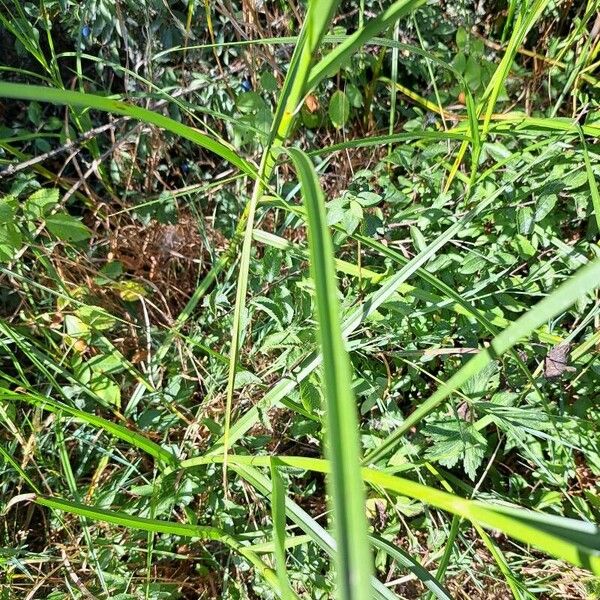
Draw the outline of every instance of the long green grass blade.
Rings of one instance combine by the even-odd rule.
[[[263,150],[258,176],[256,180],[251,198],[246,207],[238,225],[238,233],[243,236],[234,310],[226,398],[223,441],[223,451],[226,457],[229,450],[229,437],[236,373],[243,334],[243,317],[245,312],[252,244],[252,237],[256,208],[271,177],[275,163],[273,149],[282,145],[291,133],[294,121],[303,95],[311,64],[339,0],[312,0],[309,5],[307,14],[293,54],[277,104],[267,145]],[[227,463],[225,459],[224,464],[224,481],[226,484],[226,475]]]
[[[426,0],[398,0],[369,21],[332,50],[311,70],[310,77],[308,81],[307,89],[313,89],[324,79],[336,73],[339,67],[355,52],[382,31],[388,28],[397,20],[424,4]]]
[[[375,547],[382,550],[404,567],[416,575],[419,579],[429,590],[432,596],[441,600],[452,600],[451,594],[437,579],[409,554],[381,537],[373,535],[370,539]]]
[[[483,95],[483,101],[487,101],[485,108],[482,138],[486,137],[494,109],[502,87],[507,78],[514,61],[517,50],[521,45],[525,37],[548,4],[550,0],[536,0],[533,4],[526,12],[526,16],[514,31],[510,39],[504,55],[500,63],[496,69]]]
[[[288,600],[295,596],[292,591],[286,567],[285,544],[286,536],[285,491],[281,475],[278,470],[278,466],[274,464],[271,469],[272,491],[272,496],[271,509],[273,525],[273,540],[276,568],[276,572],[279,579],[283,600]]]
[[[247,560],[276,592],[280,595],[279,584],[276,574],[253,552],[230,535],[212,526],[202,526],[140,517],[117,511],[94,507],[55,497],[37,496],[33,499],[38,505],[85,517],[94,521],[104,522],[122,526],[133,529],[138,529],[154,533],[160,533],[204,540],[214,540],[227,546]]]
[[[144,436],[123,426],[88,412],[71,407],[63,403],[29,393],[20,393],[0,388],[0,400],[16,402],[26,402],[32,405],[57,414],[64,413],[82,422],[87,423],[106,432],[155,458],[165,464],[172,465],[177,464],[174,455]]]
[[[520,317],[491,341],[490,346],[482,350],[460,369],[426,401],[422,404],[377,448],[364,457],[367,464],[376,462],[390,453],[404,434],[492,361],[495,360],[538,327],[556,315],[567,309],[579,298],[600,286],[600,260],[596,260],[582,268],[572,277],[526,313]]]
[[[311,275],[314,282],[318,334],[323,360],[322,370],[326,403],[326,452],[331,459],[330,491],[332,498],[334,523],[338,548],[338,598],[345,600],[366,598],[369,593],[371,570],[371,559],[367,539],[364,488],[358,469],[360,462],[360,449],[356,403],[351,387],[352,378],[349,359],[342,335],[339,304],[337,300],[337,281],[333,257],[333,247],[328,227],[323,193],[313,166],[308,157],[299,149],[287,149],[298,175],[307,212]]]
[[[589,570],[595,574],[600,574],[600,529],[592,523],[533,511],[510,505],[471,500],[372,468],[363,467],[360,472],[364,481],[378,488],[416,499],[429,505],[467,519],[491,529],[496,529],[518,540],[536,547],[547,553]],[[231,456],[232,464],[268,467],[272,464],[317,472],[329,473],[333,470],[330,461],[316,458],[284,456]],[[181,468],[186,469],[222,460],[221,456],[205,456],[180,462]]]
[[[600,194],[596,180],[596,177],[593,171],[585,137],[580,126],[579,131],[582,147],[585,165],[588,178],[588,183],[590,190],[590,195],[592,200],[592,204],[595,216],[597,231],[600,232]]]
[[[215,139],[197,130],[163,115],[122,101],[101,96],[73,91],[40,86],[10,83],[0,81],[0,97],[13,98],[88,108],[126,116],[155,125],[191,141],[221,157],[234,166],[239,168],[252,177],[256,177],[256,171],[254,167],[223,142]]]

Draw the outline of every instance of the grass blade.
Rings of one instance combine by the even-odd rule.
[[[254,167],[223,142],[215,139],[197,130],[163,115],[122,101],[101,96],[73,91],[40,86],[0,82],[0,97],[12,98],[89,108],[130,117],[140,121],[150,123],[185,138],[214,153],[252,177],[256,177],[256,172]]]
[[[597,229],[600,233],[600,195],[594,173],[592,167],[586,142],[581,126],[578,126],[579,133],[581,141],[585,165],[588,178],[588,182],[590,189],[590,191]]]
[[[340,314],[340,309],[337,299],[337,281],[333,257],[333,247],[327,224],[324,199],[313,165],[304,153],[296,149],[287,150],[297,171],[307,212],[311,273],[316,292],[315,299],[319,341],[323,358],[323,377],[326,402],[327,452],[331,460],[330,491],[332,498],[335,532],[338,545],[338,588],[337,597],[345,600],[366,598],[370,592],[371,560],[367,539],[367,528],[364,490],[358,469],[360,458],[360,449],[356,403],[351,387],[352,378],[349,358],[343,341]]]
[[[550,0],[536,0],[532,7],[526,11],[526,16],[513,33],[510,39],[504,55],[500,63],[496,69],[483,95],[483,101],[487,101],[487,105],[485,109],[482,137],[485,139],[489,130],[489,126],[496,103],[501,91],[502,86],[507,78],[515,58],[518,49],[521,45],[527,34],[548,4]]]
[[[101,429],[121,440],[146,453],[161,462],[170,465],[177,464],[176,458],[169,452],[144,436],[121,425],[112,422],[103,418],[56,401],[29,393],[19,393],[0,388],[0,399],[6,401],[23,401],[54,413],[64,413],[80,421]]]
[[[271,586],[279,594],[279,583],[276,575],[257,555],[228,534],[212,526],[203,526],[139,517],[122,512],[109,510],[90,506],[55,497],[37,496],[33,499],[37,505],[63,511],[93,520],[151,532],[207,540],[217,541],[229,547],[234,551],[244,557]]]
[[[395,445],[407,431],[438,406],[455,391],[484,368],[487,364],[496,359],[545,322],[568,308],[579,298],[600,285],[600,260],[597,260],[580,269],[575,275],[519,318],[492,340],[489,347],[484,349],[471,359],[425,402],[418,407],[380,446],[365,457],[366,463],[373,463],[381,459],[394,449]]]
[[[491,529],[496,529],[518,540],[536,547],[547,553],[589,570],[595,574],[600,574],[600,529],[591,523],[529,510],[511,505],[472,500],[375,469],[364,467],[360,471],[363,480],[375,487],[416,499],[429,505],[467,519]],[[329,474],[333,468],[330,461],[316,458],[289,456],[231,456],[232,464],[268,467],[274,462],[281,467],[285,466]],[[222,456],[206,456],[181,462],[181,468],[191,468],[221,460]]]
[[[398,0],[384,10],[347,38],[324,57],[311,71],[307,89],[313,89],[324,79],[335,74],[338,69],[352,54],[382,31],[386,29],[399,19],[424,4],[426,0]]]
[[[277,575],[279,579],[283,600],[288,600],[294,597],[291,587],[286,568],[285,545],[286,534],[285,493],[283,482],[277,466],[272,463],[271,468],[272,492],[272,499],[271,506],[273,525],[273,540],[276,568]]]
[[[418,577],[429,590],[433,597],[443,600],[452,600],[450,593],[435,577],[410,555],[381,537],[373,535],[371,538],[374,546],[384,551],[391,557]]]
[[[289,497],[285,497],[285,507],[288,518],[302,529],[310,537],[312,541],[331,557],[335,557],[337,545],[332,536],[314,519]],[[248,461],[238,460],[238,457],[232,457],[231,463],[234,470],[259,492],[268,499],[272,493],[272,483],[260,471],[249,465]],[[374,576],[371,576],[371,597],[377,600],[396,600],[397,597]],[[221,457],[207,457],[209,462],[216,458],[217,462]],[[196,459],[191,459],[197,464]]]
[[[241,237],[243,231],[243,237],[234,311],[231,341],[224,424],[223,447],[225,458],[223,469],[224,484],[226,485],[227,454],[230,446],[229,435],[234,392],[236,371],[239,359],[241,340],[243,336],[242,319],[245,312],[254,222],[256,208],[271,177],[275,163],[273,148],[281,146],[289,136],[303,95],[311,64],[337,4],[338,0],[324,0],[318,3],[313,0],[309,5],[308,11],[279,97],[267,145],[264,149],[258,173],[251,198],[246,207],[237,228]]]

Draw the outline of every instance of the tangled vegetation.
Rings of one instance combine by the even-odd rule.
[[[600,313],[600,112],[600,0],[542,0],[371,0],[223,1],[177,0],[0,0],[0,598],[155,600],[216,598],[405,599],[597,598],[600,593],[599,485]]]

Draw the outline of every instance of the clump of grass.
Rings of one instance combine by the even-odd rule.
[[[140,106],[133,95],[86,93],[81,60],[95,60],[76,51],[76,92],[64,83],[61,62],[49,26],[42,44],[21,5],[2,3],[0,22],[38,64],[40,74],[18,69],[16,79],[40,79],[34,84],[0,80],[0,96],[28,103],[31,125],[42,106],[59,105],[80,134],[76,183],[41,166],[54,152],[28,156],[26,144],[47,139],[41,130],[4,136],[0,145],[12,157],[6,176],[16,176],[0,202],[0,273],[10,285],[0,326],[0,416],[5,434],[0,453],[8,485],[3,489],[6,590],[46,589],[42,574],[63,573],[62,590],[48,598],[77,597],[181,597],[179,581],[157,581],[154,568],[160,560],[194,561],[198,576],[209,580],[205,597],[278,597],[397,598],[392,574],[408,572],[428,598],[452,598],[451,573],[478,575],[476,562],[465,558],[474,538],[514,598],[533,598],[538,590],[519,561],[543,554],[599,576],[600,550],[595,489],[597,435],[589,423],[594,414],[600,261],[598,250],[597,123],[556,116],[579,78],[569,75],[545,115],[518,113],[503,103],[525,42],[551,8],[547,0],[509,4],[497,61],[485,58],[478,38],[459,28],[455,61],[449,66],[425,45],[424,26],[416,29],[419,46],[399,42],[402,19],[434,19],[423,0],[400,0],[383,9],[359,11],[358,27],[350,35],[330,35],[340,2],[309,2],[296,36],[216,44],[211,6],[203,10],[212,42],[203,46],[222,75],[219,50],[247,51],[261,43],[273,63],[277,45],[293,47],[278,79],[267,70],[253,80],[270,85],[274,111],[245,78],[231,113],[169,98],[168,88],[137,78],[168,104],[170,114]],[[99,222],[118,218],[106,205],[117,197],[119,163],[93,137],[96,111],[160,129],[185,141],[210,162],[209,182],[160,195],[155,220],[143,219],[150,200],[138,203],[133,231],[106,254],[96,242]],[[442,63],[464,103],[446,110],[434,80],[434,101],[399,81],[398,56],[412,56],[430,79]],[[241,209],[227,214],[228,247],[198,211],[193,192],[215,193],[242,194]],[[348,169],[345,157],[362,148],[376,149],[385,160],[351,175],[339,198],[326,198],[319,178],[331,166]],[[590,73],[598,45],[584,39],[598,2],[590,1],[563,46],[585,45],[573,73]],[[442,119],[437,129],[418,115],[400,132],[397,91]],[[384,113],[387,134],[346,137],[328,131],[343,128],[361,108],[367,129]],[[572,196],[580,229],[567,242],[551,211]],[[561,346],[565,362],[550,373],[543,360],[533,365],[536,348]],[[370,60],[371,75],[362,94],[347,65]],[[326,127],[318,97],[337,87],[342,73],[347,85],[331,94]],[[175,223],[165,216],[180,195],[191,204]],[[193,6],[189,4],[182,55],[189,58]],[[102,264],[78,278],[64,265]],[[202,131],[180,117],[204,112]],[[157,275],[179,294],[176,302],[156,284]],[[381,75],[389,48],[394,61],[389,77]],[[376,97],[392,93],[391,115]],[[195,265],[170,272],[172,258]],[[251,133],[256,146],[231,143]],[[563,492],[561,484],[577,480],[576,491]],[[102,303],[100,290],[111,291],[112,303]],[[90,565],[83,578],[71,564]],[[430,548],[433,562],[424,563],[424,548]],[[279,427],[281,438],[266,451]],[[152,293],[164,296],[165,312]],[[134,337],[135,353],[123,350]],[[47,6],[38,18],[48,24]]]

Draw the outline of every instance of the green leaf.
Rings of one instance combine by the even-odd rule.
[[[562,180],[564,184],[566,189],[576,189],[584,185],[588,179],[587,171],[583,171],[570,171],[565,173]]]
[[[236,105],[239,111],[243,113],[252,113],[262,109],[266,108],[266,104],[262,97],[257,92],[251,91],[249,92],[245,92],[239,95],[236,100]]]
[[[89,305],[84,305],[79,307],[78,307],[75,313],[79,318],[83,322],[93,329],[99,331],[106,331],[111,329],[116,323],[116,319],[99,306]]]
[[[0,224],[0,261],[8,261],[12,260],[16,253],[22,246],[22,236],[18,228],[12,223],[7,223],[3,224]]]
[[[462,459],[465,472],[474,482],[476,476],[476,472],[483,460],[487,446],[487,441],[483,436],[473,425],[460,420],[429,423],[422,431],[432,439],[432,446],[426,451],[426,457],[449,468],[453,467]]]
[[[121,395],[119,386],[107,376],[96,376],[89,382],[89,388],[108,404],[120,408],[121,404]]]
[[[517,210],[517,224],[519,232],[523,235],[529,235],[532,233],[534,224],[534,215],[533,211],[530,207],[526,206],[527,207],[522,207]]]
[[[27,198],[25,205],[25,211],[27,216],[32,219],[41,219],[48,215],[57,203],[59,198],[59,190],[54,188],[42,188]]]
[[[480,87],[481,83],[481,68],[478,60],[472,56],[469,56],[466,62],[464,73],[464,77],[471,90],[476,91]]]
[[[172,521],[165,521],[135,516],[127,513],[99,508],[56,497],[37,496],[33,499],[38,505],[85,517],[93,521],[98,521],[151,532],[221,542],[242,556],[255,567],[257,572],[280,594],[279,583],[275,574],[254,552],[243,546],[230,535],[214,527],[188,524]]]
[[[264,71],[260,76],[260,80],[261,88],[268,92],[276,92],[278,88],[278,84],[276,79],[272,72],[268,71]]]
[[[557,201],[557,196],[554,194],[548,194],[544,195],[537,201],[535,210],[534,217],[535,222],[539,222],[549,214],[553,209]]]
[[[359,88],[353,83],[349,83],[346,88],[346,92],[350,105],[355,108],[359,108],[363,106],[363,97],[361,92]]]
[[[469,39],[469,35],[466,29],[462,27],[457,29],[455,38],[456,44],[459,50],[464,51],[466,50]]]
[[[528,258],[534,257],[536,251],[530,240],[519,233],[515,238],[514,242],[517,248],[522,255]]]
[[[458,73],[463,74],[466,68],[467,58],[463,51],[459,51],[455,56],[452,61],[452,66]]]
[[[469,252],[465,258],[462,264],[459,269],[459,272],[463,274],[473,274],[481,271],[489,262],[480,254],[476,252]]]
[[[495,337],[487,348],[483,349],[439,387],[434,394],[407,417],[401,425],[383,441],[381,445],[365,457],[367,464],[377,461],[394,449],[397,443],[406,432],[436,408],[453,393],[492,362],[545,322],[568,308],[588,292],[600,286],[600,259],[581,268],[578,272]]]
[[[64,241],[75,242],[83,241],[91,237],[91,231],[81,222],[67,213],[57,213],[47,217],[45,221],[47,229],[54,235]]]
[[[0,199],[0,225],[8,223],[12,223],[15,217],[18,205],[17,199],[12,196],[8,196]]]
[[[341,225],[348,234],[353,234],[363,219],[363,211],[361,205],[354,200],[350,200],[348,207],[345,211],[341,221]]]
[[[341,90],[337,90],[330,99],[328,110],[329,117],[335,128],[342,128],[347,123],[350,113],[350,105],[347,95]]]
[[[27,111],[28,119],[37,127],[39,127],[42,116],[42,111],[40,106],[38,102],[33,102],[29,104]]]
[[[410,235],[417,253],[422,252],[427,247],[427,243],[425,238],[419,228],[414,226],[410,226]]]
[[[4,97],[47,102],[65,105],[93,108],[99,110],[131,117],[140,121],[150,123],[176,134],[197,144],[220,156],[252,177],[256,174],[254,167],[244,159],[240,157],[228,146],[223,142],[161,114],[118,100],[96,95],[61,89],[31,85],[9,83],[2,81],[0,85],[0,97]]]
[[[299,149],[287,149],[297,171],[307,212],[308,222],[311,275],[315,285],[319,341],[323,357],[323,378],[325,391],[327,427],[326,432],[326,452],[331,458],[332,469],[329,481],[333,505],[333,515],[338,547],[337,574],[339,588],[337,596],[345,600],[370,598],[370,583],[372,564],[367,537],[364,487],[360,477],[360,449],[356,401],[351,386],[352,377],[349,359],[342,336],[340,309],[337,300],[337,281],[334,263],[333,247],[327,223],[324,197],[313,166],[308,157]]]

